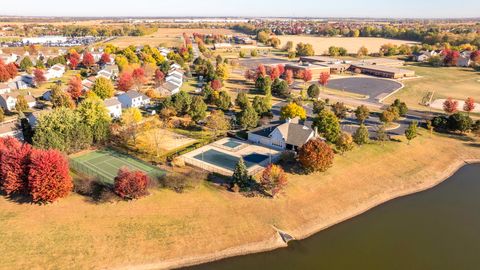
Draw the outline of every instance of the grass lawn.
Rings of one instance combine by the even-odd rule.
[[[311,225],[326,225],[366,208],[379,199],[429,182],[432,177],[437,178],[456,160],[480,157],[479,143],[423,133],[409,145],[405,142],[390,142],[385,145],[366,145],[340,156],[336,156],[334,166],[327,172],[308,175],[289,174],[289,184],[284,193],[279,199],[249,198],[222,190],[206,182],[182,194],[167,190],[152,190],[151,195],[138,201],[101,204],[90,203],[85,198],[74,194],[56,203],[44,206],[16,203],[0,196],[0,240],[2,248],[2,269],[100,269],[165,261],[169,259],[213,253],[247,243],[270,240],[275,234],[272,225],[297,237],[302,236],[302,229]]]
[[[64,86],[65,85],[68,84],[69,80],[74,76],[80,73],[80,71],[76,70],[70,70],[66,71],[63,77],[54,79],[41,85],[40,87],[34,88],[29,88],[21,91],[29,92],[28,91],[35,97],[41,97],[45,91],[46,91],[51,88],[51,87],[56,81],[60,80]]]
[[[429,92],[436,91],[432,100],[450,97],[462,100],[472,96],[475,100],[480,100],[480,72],[475,72],[470,68],[448,67],[432,67],[419,64],[406,66],[405,68],[413,70],[422,78],[404,80],[405,88],[388,98],[384,103],[391,103],[394,99],[398,98],[407,103],[411,108],[426,110],[427,107],[420,105],[422,99]]]

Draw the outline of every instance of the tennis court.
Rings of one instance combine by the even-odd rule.
[[[165,172],[152,165],[134,158],[130,156],[122,154],[112,150],[97,150],[80,156],[71,158],[70,161],[70,165],[73,169],[91,176],[99,177],[103,182],[112,183],[117,174],[119,169],[125,167],[131,170],[144,172],[152,178],[157,178],[163,176]]]

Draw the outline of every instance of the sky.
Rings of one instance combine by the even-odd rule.
[[[82,0],[78,1],[70,0],[19,0],[10,1],[6,4],[2,3],[0,9],[0,15],[31,16],[54,16],[103,17],[113,16],[132,17],[154,17],[197,16],[201,17],[216,16],[280,17],[359,17],[382,18],[451,18],[480,17],[480,0],[459,0],[455,1],[439,0],[342,0],[338,1],[312,0]]]

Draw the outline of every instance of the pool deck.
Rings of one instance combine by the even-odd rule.
[[[222,153],[239,158],[245,156],[252,154],[256,154],[265,155],[271,157],[259,163],[248,168],[249,175],[253,175],[261,171],[269,164],[278,160],[280,156],[281,151],[259,145],[254,144],[248,141],[243,141],[231,138],[224,138],[220,140],[183,155],[182,157],[186,164],[200,168],[207,171],[227,176],[232,176],[233,171],[223,167],[204,161],[200,160],[195,157],[210,150],[215,150]],[[236,142],[241,144],[234,148],[223,145],[229,142]]]

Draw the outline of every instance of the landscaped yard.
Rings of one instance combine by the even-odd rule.
[[[389,142],[385,146],[375,145],[366,145],[335,158],[335,164],[328,172],[309,175],[289,174],[289,185],[279,199],[249,198],[220,189],[206,182],[182,194],[167,190],[152,190],[150,196],[136,201],[124,201],[116,203],[95,204],[78,195],[72,195],[55,203],[43,206],[13,202],[4,197],[0,196],[0,239],[2,254],[1,269],[87,269],[112,268],[156,262],[164,262],[170,259],[210,253],[249,243],[271,240],[275,234],[272,225],[288,232],[296,237],[301,235],[302,229],[314,224],[327,225],[333,220],[339,220],[338,215],[351,214],[358,205],[366,205],[390,192],[400,192],[434,177],[438,177],[456,160],[476,157],[480,155],[478,144],[435,135],[431,137],[425,131],[409,145],[405,142]]]
[[[404,88],[386,100],[385,103],[391,103],[394,99],[398,98],[406,102],[411,108],[427,110],[427,107],[420,105],[422,99],[428,92],[435,91],[433,100],[443,98],[451,97],[457,99],[464,100],[468,97],[472,97],[476,100],[480,100],[480,72],[475,72],[470,68],[446,67],[432,67],[418,64],[403,67],[415,71],[417,75],[422,77],[420,78],[404,80],[405,88]]]

